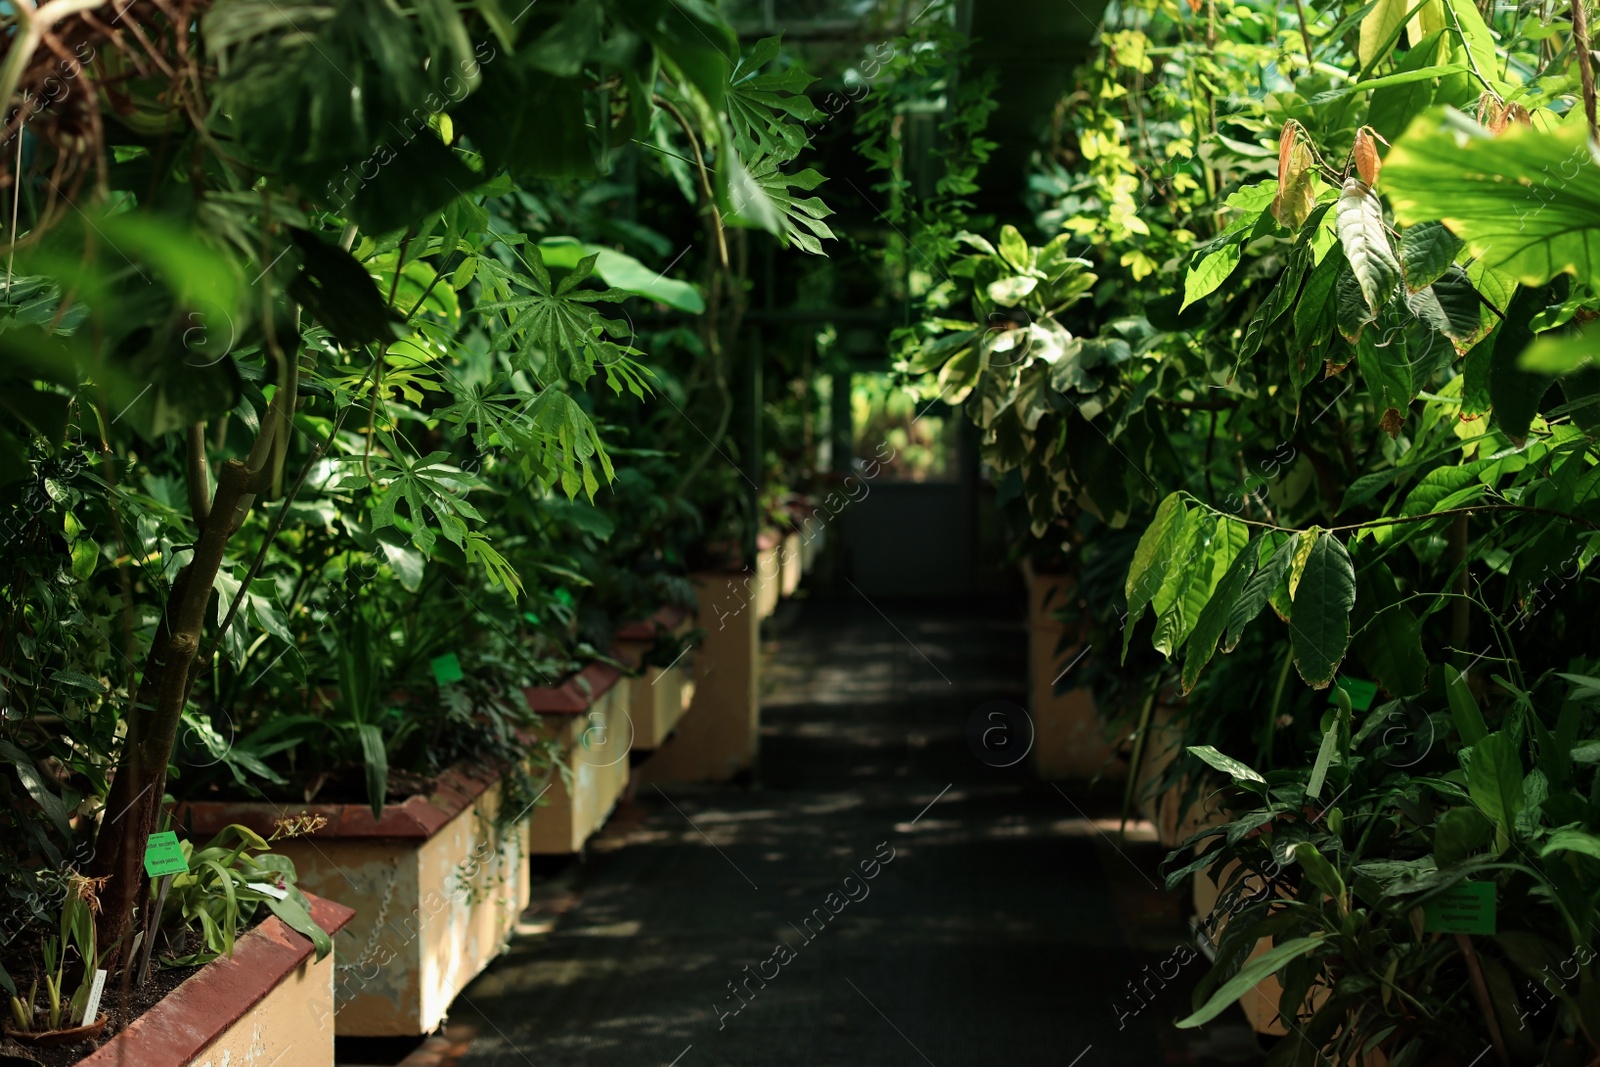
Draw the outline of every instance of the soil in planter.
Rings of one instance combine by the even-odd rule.
[[[107,1025],[98,1037],[62,1048],[42,1049],[20,1043],[9,1038],[0,1038],[0,1055],[19,1057],[21,1062],[34,1062],[43,1067],[70,1067],[110,1039],[158,1002],[200,968],[157,969],[143,988],[130,989],[126,1014],[120,1009],[120,990],[108,981],[99,1010],[107,1019]],[[25,985],[13,970],[19,986],[25,990]]]
[[[149,981],[141,988],[129,988],[125,1011],[122,1002],[119,976],[108,977],[97,1014],[106,1015],[106,1026],[97,1037],[61,1048],[43,1049],[0,1036],[0,1064],[6,1056],[18,1058],[19,1063],[33,1062],[43,1067],[70,1067],[107,1042],[202,968],[198,966],[168,968],[153,965]],[[3,961],[21,991],[25,993],[34,980],[33,969],[40,959],[37,935],[32,938],[19,938],[10,945]],[[172,950],[173,955],[187,955],[201,949],[199,935],[190,932],[183,943]],[[5,999],[5,1015],[10,1016],[8,996],[0,989],[0,999]],[[264,908],[257,922],[269,914]]]
[[[261,780],[253,782],[260,790],[246,790],[233,781],[216,783],[196,795],[186,795],[182,799],[192,801],[250,802],[264,799],[289,807],[311,804],[368,804],[365,768],[355,765],[348,765],[318,775],[313,779],[291,782],[280,786]],[[385,802],[399,804],[416,795],[426,796],[436,789],[437,776],[390,769],[386,786]]]

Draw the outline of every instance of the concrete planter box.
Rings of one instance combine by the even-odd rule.
[[[1037,574],[1029,566],[1025,570],[1029,595],[1029,710],[1036,731],[1032,756],[1034,769],[1041,778],[1087,780],[1098,776],[1116,779],[1125,776],[1125,766],[1116,758],[1117,746],[1108,740],[1092,695],[1088,688],[1072,688],[1057,696],[1053,682],[1082,652],[1081,641],[1068,637],[1066,626],[1053,615],[1069,602],[1075,583],[1070,576]]]
[[[827,541],[827,528],[818,511],[814,510],[803,516],[797,516],[801,554],[800,559],[802,574],[809,574],[813,572]]]
[[[121,1032],[78,1063],[80,1067],[264,1067],[280,1063],[308,1067],[334,1067],[333,1018],[335,955],[316,961],[311,942],[271,915],[237,940],[233,957],[222,957],[204,966]],[[345,906],[310,895],[311,917],[330,935],[341,931],[354,913]]]
[[[760,726],[758,593],[764,581],[758,571],[705,571],[690,576],[697,592],[698,607],[693,625],[707,634],[694,654],[692,704],[675,732],[651,758],[636,768],[642,782],[660,785],[726,781],[751,769],[757,752]]]
[[[1276,1015],[1283,989],[1275,976],[1268,976],[1240,998],[1239,1005],[1254,1032],[1272,1036],[1283,1036],[1288,1033]],[[1218,884],[1213,882],[1209,870],[1194,874],[1192,894],[1197,917],[1203,917],[1209,914],[1219,895]],[[1253,959],[1263,954],[1273,946],[1270,938],[1260,938],[1248,958]],[[1237,867],[1237,861],[1232,861],[1218,872],[1218,883],[1224,885]],[[1227,921],[1225,916],[1211,933],[1213,942],[1219,941]],[[1260,878],[1252,877],[1245,881],[1251,893],[1260,889]]]
[[[689,649],[668,667],[652,666],[645,668],[642,675],[627,680],[627,706],[632,725],[634,752],[651,752],[661,747],[690,708],[694,694],[693,665],[697,651]],[[637,666],[638,658],[660,635],[670,634],[682,640],[693,628],[689,613],[683,608],[673,606],[660,610],[652,619],[623,627],[617,634],[618,645],[624,659]]]
[[[780,576],[779,581],[780,593],[783,598],[793,597],[798,590],[804,571],[804,544],[799,532],[791,531],[784,535],[781,542],[779,557]]]
[[[365,804],[323,804],[281,808],[268,802],[183,804],[175,821],[202,839],[234,821],[269,834],[275,819],[305,811],[323,816],[329,823],[315,834],[279,843],[276,849],[294,860],[302,889],[353,907],[357,914],[341,935],[334,993],[335,1032],[341,1036],[416,1036],[436,1030],[458,993],[499,954],[517,917],[529,902],[528,819],[519,818],[505,829],[495,826],[505,801],[499,773],[457,767],[440,776],[433,794],[386,806],[377,821]]]
[[[768,531],[761,534],[758,540],[758,551],[756,565],[755,601],[758,619],[763,620],[773,615],[779,603],[782,583],[782,560],[785,546],[781,537],[774,531]]]
[[[566,773],[553,777],[530,821],[529,846],[533,854],[560,855],[580,852],[589,837],[603,826],[628,784],[630,770],[629,751],[634,740],[629,708],[630,686],[618,685],[623,673],[613,666],[595,662],[558,686],[526,689],[529,706],[541,716],[543,735],[559,740]]]

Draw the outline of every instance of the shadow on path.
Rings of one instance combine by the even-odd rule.
[[[464,1067],[890,1067],[1002,1065],[1094,1067],[1188,1062],[1169,1025],[1205,966],[1199,959],[1139,1013],[1126,985],[1169,957],[1184,933],[1171,898],[1153,891],[1150,847],[1131,857],[1094,828],[1077,799],[1034,780],[1026,763],[998,770],[978,760],[965,739],[969,717],[988,700],[1023,701],[1025,642],[1015,605],[908,605],[845,600],[796,607],[765,668],[761,765],[751,787],[644,789],[595,842],[573,881],[575,898],[547,933],[523,937],[461,996],[450,1021],[473,1035]],[[1154,932],[1127,934],[1130,910],[1157,910]]]

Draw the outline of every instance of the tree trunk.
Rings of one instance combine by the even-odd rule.
[[[207,609],[228,541],[236,528],[236,514],[241,500],[255,489],[249,467],[236,459],[225,463],[191,562],[181,571],[168,597],[163,625],[149,651],[135,704],[128,717],[128,730],[97,838],[93,874],[112,878],[101,895],[98,941],[110,951],[108,968],[114,968],[129,947],[121,942],[129,930],[135,906],[143,895],[146,879],[143,869],[144,853],[161,808],[170,756],[187,699]]]

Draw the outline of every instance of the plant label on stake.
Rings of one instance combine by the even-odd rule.
[[[1462,882],[1425,904],[1423,932],[1477,934],[1492,934],[1496,933],[1495,888],[1494,882]]]
[[[96,969],[93,981],[89,994],[85,1003],[83,1015],[80,1022],[85,1025],[93,1023],[97,1017],[98,1008],[102,995],[107,975],[106,969]]]
[[[1338,679],[1335,684],[1344,690],[1350,698],[1353,709],[1359,711],[1365,711],[1369,709],[1377,691],[1376,683],[1346,676]]]
[[[144,866],[148,876],[153,878],[187,871],[188,863],[174,830],[152,834],[148,840],[144,858]]]
[[[431,661],[431,668],[438,684],[442,686],[463,680],[464,676],[457,657],[455,653],[451,652],[435,658]]]

